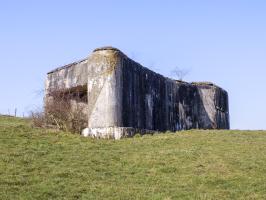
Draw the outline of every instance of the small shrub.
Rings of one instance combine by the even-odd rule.
[[[37,127],[42,128],[46,127],[46,123],[45,116],[44,112],[39,110],[35,110],[37,111],[31,111],[30,115],[31,121],[32,119],[33,126]]]
[[[39,127],[53,127],[60,130],[74,133],[78,133],[80,134],[83,129],[87,126],[87,118],[84,112],[84,106],[79,104],[80,100],[78,95],[74,98],[70,95],[73,93],[69,91],[69,93],[60,91],[56,90],[50,93],[46,98],[45,111],[39,111],[31,112],[31,116],[32,120],[34,126]]]
[[[141,136],[142,135],[138,133],[134,135],[134,138],[140,138]]]
[[[172,134],[174,132],[168,131],[166,131],[165,134]]]

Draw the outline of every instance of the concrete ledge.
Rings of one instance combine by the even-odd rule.
[[[106,127],[102,128],[87,128],[82,131],[82,136],[87,137],[99,138],[110,139],[114,139],[118,140],[122,138],[132,137],[136,134],[138,133],[142,135],[147,134],[152,134],[157,131],[155,131],[144,129],[139,129],[131,127]]]

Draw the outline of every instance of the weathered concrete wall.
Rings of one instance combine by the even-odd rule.
[[[76,62],[70,64],[56,69],[48,73],[45,84],[45,102],[46,106],[50,101],[50,106],[53,101],[55,101],[54,96],[54,92],[60,92],[65,99],[70,102],[72,112],[73,111],[77,110],[82,112],[86,118],[85,120],[87,121],[88,108],[87,99],[87,90],[88,74],[87,59],[83,59],[83,60]],[[56,94],[58,97],[58,93]]]
[[[123,127],[122,120],[121,111],[122,107],[121,78],[122,78],[121,73],[120,52],[115,50],[110,50],[95,50],[92,55],[88,59],[88,127],[91,128],[118,127]]]
[[[146,133],[150,133],[150,131],[173,131],[196,128],[203,129],[230,129],[229,120],[228,95],[226,91],[211,83],[189,83],[173,80],[156,73],[142,66],[138,63],[130,59],[117,49],[108,47],[96,49],[87,59],[82,61],[56,70],[48,74],[47,88],[75,88],[78,86],[87,85],[88,97],[87,103],[88,123],[88,127],[83,134],[95,137],[112,138],[118,139],[121,137],[132,136],[135,132]]]
[[[123,63],[123,104],[122,109],[123,107],[123,126],[128,127],[133,127],[152,130],[164,131],[169,130],[174,131],[184,129],[198,128],[203,129],[222,128],[229,129],[228,96],[226,92],[220,88],[210,83],[197,83],[191,84],[170,79],[153,72],[150,70],[127,58],[123,58]]]
[[[51,90],[68,89],[76,87],[81,86],[87,85],[88,79],[88,74],[87,59],[83,59],[83,60],[58,68],[52,71],[47,74],[46,85],[46,90],[50,89]]]
[[[229,114],[228,95],[226,91],[219,87],[214,85],[211,83],[194,83],[194,84],[197,88],[201,102],[199,106],[198,122],[203,125],[199,126],[199,128],[208,129],[229,129],[230,127],[229,118]]]

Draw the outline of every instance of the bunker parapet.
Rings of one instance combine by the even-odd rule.
[[[59,90],[62,91],[67,91],[73,96],[81,96],[86,98],[82,101],[72,100],[73,108],[78,104],[84,107],[88,123],[88,127],[81,133],[85,136],[90,136],[102,138],[112,138],[119,139],[123,137],[130,137],[137,133],[143,134],[158,131],[173,131],[193,129],[229,129],[229,114],[228,95],[226,91],[219,87],[209,82],[199,82],[189,83],[175,80],[165,77],[146,68],[129,58],[118,49],[112,47],[96,48],[88,58],[56,69],[48,73],[46,84],[46,101],[49,101],[51,91]]]

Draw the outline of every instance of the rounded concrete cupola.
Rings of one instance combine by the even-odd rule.
[[[106,46],[98,48],[97,48],[93,50],[93,52],[102,51],[106,50],[115,51],[121,52],[119,49],[111,46]]]

